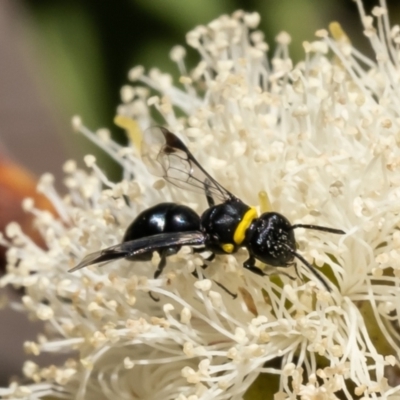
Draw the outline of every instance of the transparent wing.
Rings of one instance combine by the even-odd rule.
[[[69,270],[70,273],[88,266],[117,259],[131,257],[162,249],[168,247],[174,246],[193,245],[193,246],[205,244],[205,238],[202,232],[198,231],[190,231],[188,232],[164,233],[121,243],[99,251],[89,254],[77,265],[73,268]]]
[[[142,158],[148,169],[153,175],[162,177],[171,184],[184,189],[202,193],[224,202],[235,197],[206,172],[184,144],[177,136],[164,127],[152,127],[145,131],[142,146]]]

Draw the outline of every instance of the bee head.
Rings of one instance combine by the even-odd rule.
[[[328,291],[331,290],[330,286],[318,271],[300,254],[296,250],[296,244],[294,230],[300,228],[315,230],[337,234],[345,234],[344,231],[323,226],[300,224],[291,225],[289,221],[281,214],[272,212],[268,212],[263,214],[258,218],[254,220],[246,233],[246,245],[249,251],[255,258],[264,263],[272,266],[283,267],[291,265],[296,258],[321,282]]]
[[[288,220],[281,214],[273,212],[268,212],[263,214],[258,218],[254,220],[246,233],[246,245],[253,256],[262,262],[272,266],[279,266],[283,267],[292,263],[294,259],[293,253],[296,249],[295,238],[292,226]]]

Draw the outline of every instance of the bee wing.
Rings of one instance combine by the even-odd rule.
[[[199,231],[190,231],[188,232],[164,233],[121,243],[111,247],[89,254],[77,265],[68,272],[73,272],[87,266],[117,259],[132,257],[173,246],[194,245],[204,245],[205,241],[205,237],[203,233]]]
[[[148,169],[153,175],[162,177],[171,184],[184,189],[202,193],[217,199],[222,203],[235,197],[207,173],[181,140],[174,134],[164,127],[152,127],[145,132],[142,144],[142,158]]]
[[[81,269],[90,265],[97,264],[102,262],[106,262],[121,258],[128,257],[128,252],[122,249],[122,243],[117,245],[101,250],[91,253],[85,256],[81,262],[73,268],[67,272],[74,272],[77,270]]]

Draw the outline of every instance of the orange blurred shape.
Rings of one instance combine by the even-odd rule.
[[[43,195],[37,192],[36,188],[37,182],[36,178],[28,171],[24,168],[8,159],[0,159],[0,231],[3,232],[8,223],[14,221],[18,222],[24,232],[34,240],[39,246],[45,247],[44,241],[38,232],[34,227],[32,214],[23,210],[21,205],[24,198],[30,197],[34,200],[36,208],[50,211],[56,214],[50,201]],[[0,267],[2,271],[5,264],[5,253],[6,249],[0,246]]]

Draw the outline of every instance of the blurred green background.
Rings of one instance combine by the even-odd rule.
[[[93,130],[103,127],[110,128],[117,141],[124,142],[124,133],[112,124],[121,86],[127,83],[127,74],[130,68],[139,64],[149,68],[155,66],[176,76],[175,64],[169,59],[169,51],[175,44],[185,44],[185,34],[197,25],[207,23],[218,16],[240,9],[260,12],[262,20],[260,28],[264,32],[272,50],[275,36],[283,29],[292,35],[291,54],[295,62],[303,57],[302,41],[313,40],[316,29],[326,28],[333,19],[339,21],[354,44],[365,53],[370,54],[367,40],[363,38],[361,25],[355,3],[350,0],[102,0],[0,0],[0,158],[6,154],[37,175],[49,171],[55,174],[58,182],[62,182],[62,165],[69,157],[80,161],[84,154],[91,153],[101,158],[100,164],[112,178],[118,179],[118,168],[90,143],[79,135],[73,134],[70,121],[73,115],[79,114],[87,126]],[[7,310],[1,310],[0,385],[4,385],[13,374],[20,374],[23,358],[22,341],[33,340],[40,326],[34,327],[23,315]],[[399,1],[388,1],[392,24],[399,20]],[[189,68],[199,60],[193,50],[188,57]],[[368,13],[377,2],[364,0],[365,7]],[[18,297],[18,293],[12,292],[8,296]]]

